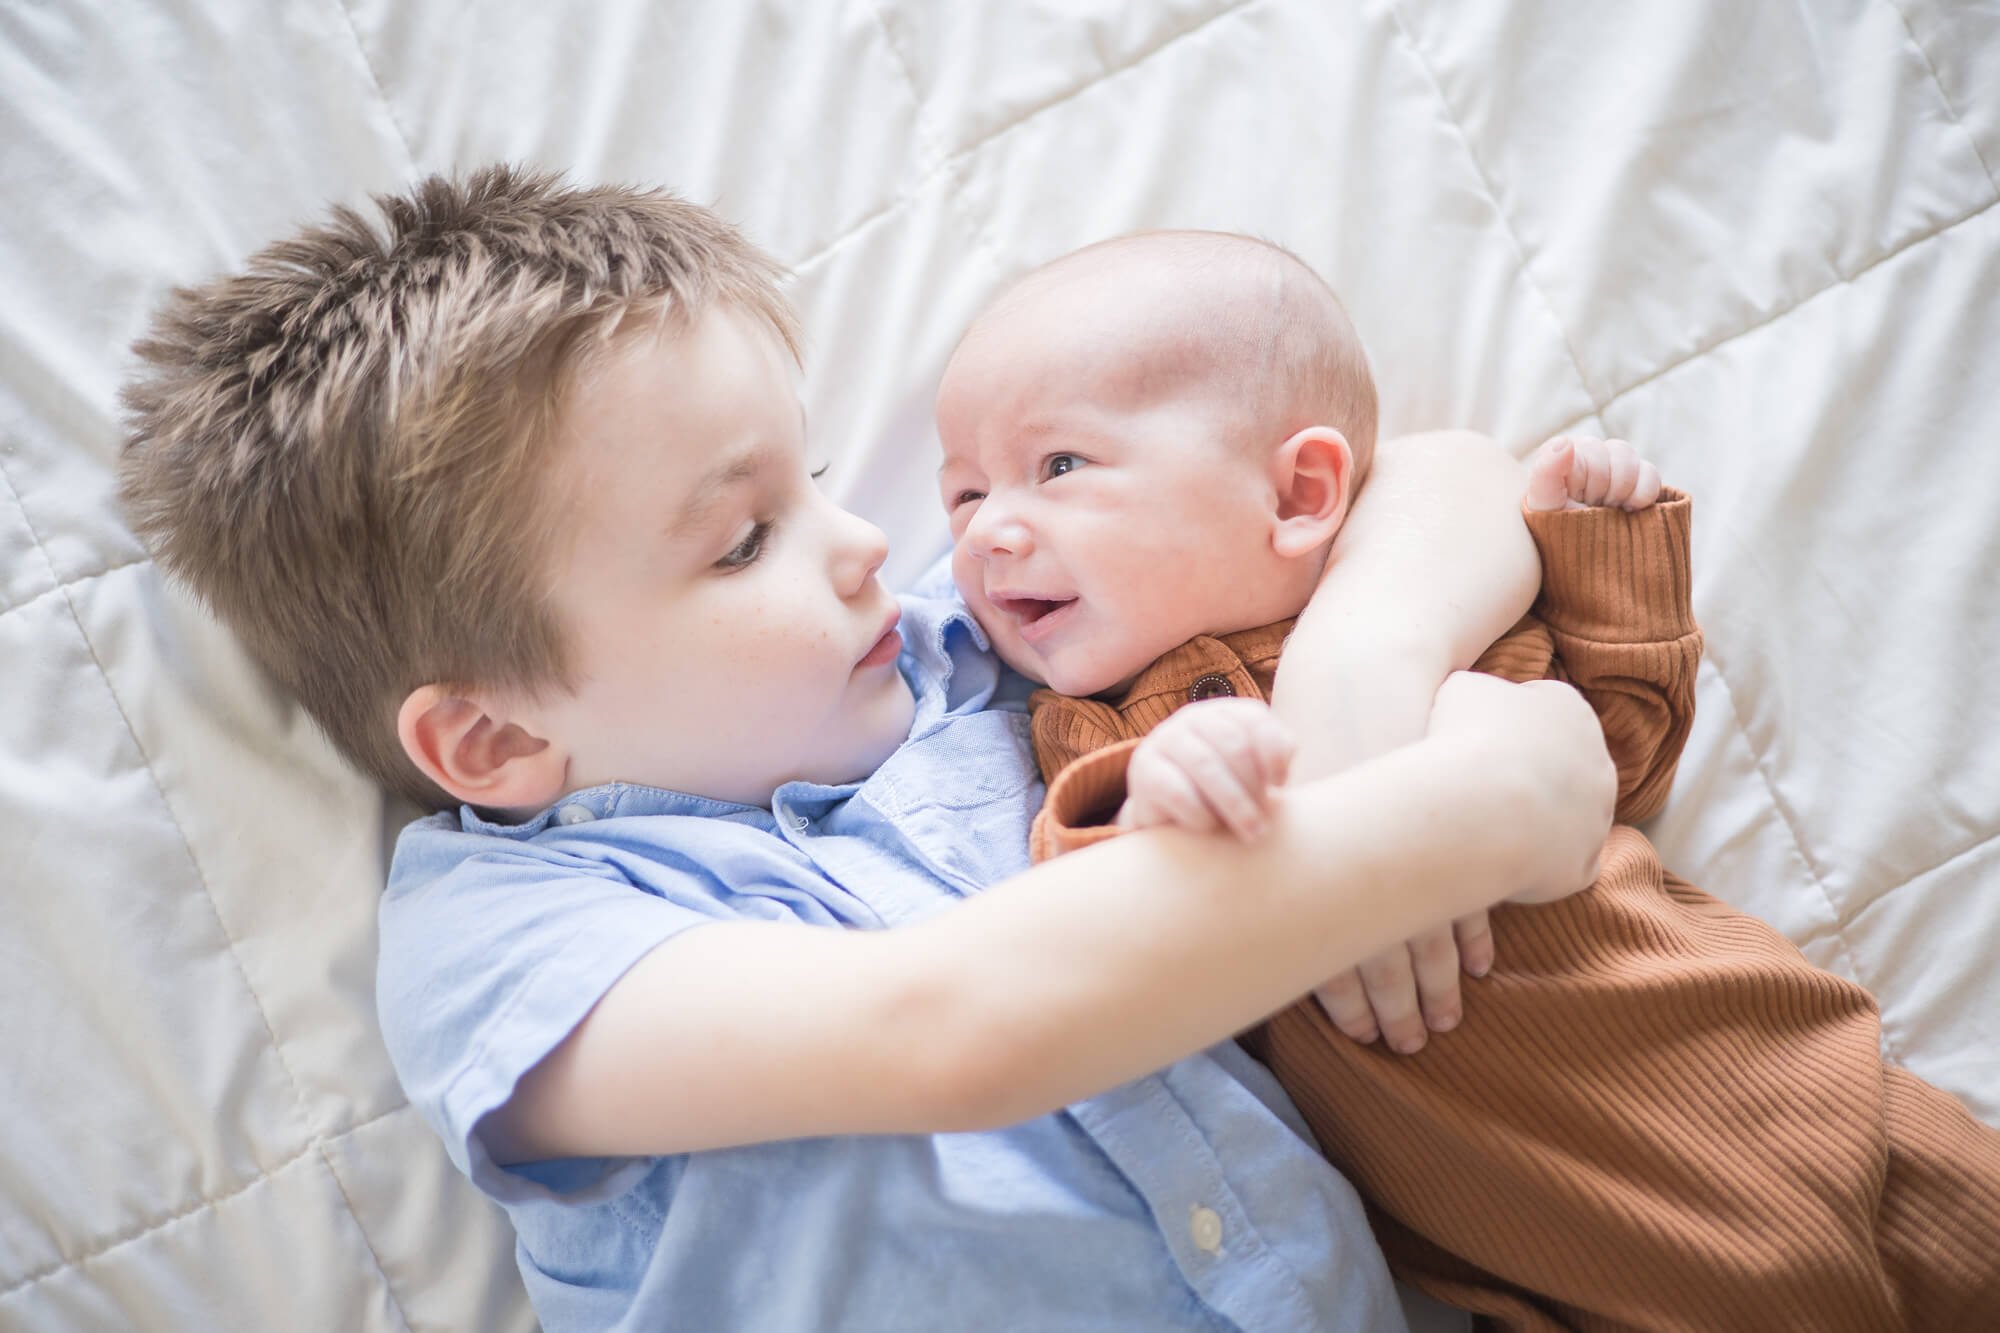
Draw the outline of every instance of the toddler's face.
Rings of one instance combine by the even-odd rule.
[[[1252,603],[1273,569],[1270,483],[1253,452],[1226,443],[1227,419],[1210,393],[1175,386],[1087,326],[985,326],[955,354],[939,390],[938,423],[944,454],[939,485],[954,539],[953,570],[960,592],[1004,659],[1015,669],[1068,695],[1092,695],[1124,685],[1155,659],[1197,634],[1223,634],[1274,619]]]
[[[574,539],[559,550],[554,592],[579,682],[575,692],[540,707],[542,730],[570,751],[568,791],[616,779],[750,804],[766,804],[775,786],[796,778],[836,784],[866,775],[908,735],[914,701],[897,667],[896,603],[875,576],[887,550],[880,530],[826,500],[809,474],[802,416],[788,360],[775,338],[746,316],[718,307],[679,336],[632,335],[580,380],[565,418],[555,487]]]

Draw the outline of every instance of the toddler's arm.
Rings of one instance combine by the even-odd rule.
[[[1017,1122],[1126,1081],[1221,1040],[1278,1008],[1330,971],[1436,921],[1509,894],[1545,895],[1582,887],[1608,823],[1613,780],[1594,716],[1569,687],[1460,676],[1440,691],[1426,740],[1319,782],[1282,791],[1265,835],[1250,844],[1167,829],[1146,830],[1042,865],[920,924],[874,932],[753,922],[722,922],[681,932],[642,958],[480,1128],[497,1159],[668,1153],[820,1134],[968,1130]],[[1436,821],[1449,812],[1455,836],[1437,838]]]
[[[1338,770],[1422,736],[1432,698],[1449,671],[1467,667],[1529,609],[1541,577],[1536,549],[1521,519],[1522,468],[1488,439],[1469,432],[1443,432],[1386,442],[1336,542],[1326,573],[1286,647],[1271,702],[1299,740],[1293,780]],[[1491,966],[1494,943],[1483,911],[1434,929],[1323,982],[1318,998],[1336,1024],[1357,1041],[1383,1036],[1400,1052],[1421,1049],[1428,1031],[1453,1028],[1462,1013],[1459,969],[1480,976]]]

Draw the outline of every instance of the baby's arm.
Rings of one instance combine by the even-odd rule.
[[[1548,631],[1555,660],[1553,674],[1577,686],[1598,712],[1621,780],[1617,818],[1626,823],[1650,817],[1664,802],[1693,718],[1702,637],[1692,615],[1689,507],[1687,496],[1662,486],[1657,470],[1624,441],[1558,438],[1542,446],[1530,460],[1524,510],[1543,559],[1543,585],[1534,613]]]
[[[498,1160],[667,1153],[822,1134],[963,1131],[1017,1122],[1122,1083],[1230,1036],[1302,993],[1315,979],[1424,925],[1513,893],[1539,897],[1582,887],[1608,824],[1612,779],[1595,720],[1576,692],[1556,683],[1516,686],[1468,674],[1440,690],[1427,739],[1336,776],[1281,792],[1265,835],[1250,843],[1165,829],[1145,830],[1039,866],[922,923],[878,932],[730,920],[681,932],[643,957],[480,1128]],[[1435,823],[1448,810],[1454,836],[1438,838]]]

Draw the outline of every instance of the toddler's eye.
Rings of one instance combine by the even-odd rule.
[[[754,563],[762,553],[773,527],[770,522],[758,522],[740,543],[717,562],[717,567],[726,570],[740,569]]]
[[[954,510],[968,503],[975,503],[985,498],[986,492],[968,489],[959,492],[952,497],[949,507]]]
[[[1085,465],[1085,460],[1077,455],[1067,454],[1054,454],[1045,461],[1043,471],[1045,480],[1069,473]]]

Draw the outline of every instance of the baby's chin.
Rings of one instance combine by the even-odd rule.
[[[1037,664],[1036,670],[1015,669],[1061,694],[1076,697],[1118,696],[1130,687],[1146,664],[1117,660],[1081,664],[1062,661]]]
[[[974,616],[1003,663],[1032,682],[1068,696],[1087,697],[1121,692],[1135,680],[1147,663],[1124,660],[1129,653],[1106,660],[1070,646],[1052,660],[1033,654],[1012,634],[999,632],[975,611]]]

